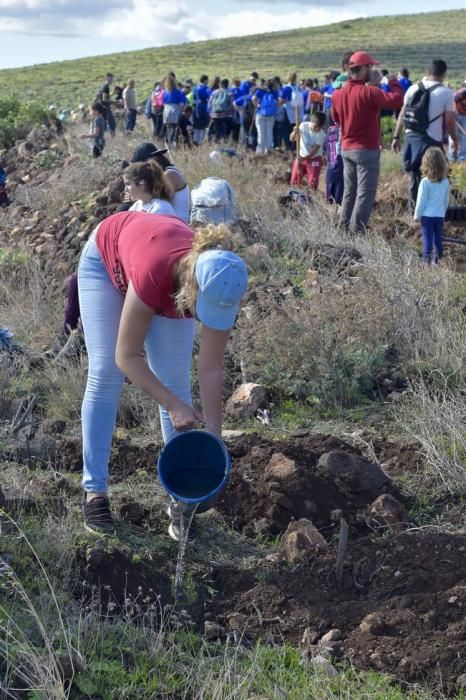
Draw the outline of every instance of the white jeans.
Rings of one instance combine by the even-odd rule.
[[[256,115],[256,126],[258,134],[258,144],[256,150],[257,153],[265,153],[273,149],[273,132],[275,120],[275,116],[266,116]]]
[[[124,296],[113,286],[94,240],[94,235],[87,243],[83,251],[79,265],[78,278],[80,309],[89,361],[88,379],[82,407],[83,461],[84,465],[83,486],[89,492],[106,492],[108,479],[108,464],[119,399],[124,380],[124,376],[115,364],[115,353]],[[193,319],[171,319],[155,315],[144,343],[150,369],[169,390],[182,401],[191,404],[190,372],[195,325]],[[165,442],[175,432],[167,410],[160,407],[162,433]]]

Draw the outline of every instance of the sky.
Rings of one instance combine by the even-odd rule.
[[[235,36],[326,24],[359,17],[465,8],[465,0],[445,0],[440,4],[435,0],[412,0],[409,4],[404,0],[360,0],[356,2],[341,0],[226,0],[0,0],[0,69],[104,54],[220,37]]]

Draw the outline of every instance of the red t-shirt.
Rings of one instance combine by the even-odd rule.
[[[180,317],[174,302],[173,268],[178,261],[191,250],[195,232],[186,224],[176,217],[127,211],[108,216],[99,226],[96,239],[96,243],[112,283],[122,294],[126,293],[130,280],[138,297],[158,315],[174,318]]]
[[[332,118],[341,128],[342,150],[374,150],[379,149],[381,140],[380,125],[380,113],[382,109],[397,110],[402,108],[404,92],[396,80],[390,81],[390,92],[385,92],[378,87],[367,85],[361,81],[349,79],[344,87],[334,91],[332,98]]]

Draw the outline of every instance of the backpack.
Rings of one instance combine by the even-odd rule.
[[[230,96],[228,92],[225,88],[220,88],[215,94],[212,98],[211,109],[212,112],[217,113],[226,112],[230,110],[231,104]]]
[[[303,94],[296,85],[293,85],[292,88],[291,98],[289,104],[291,107],[295,107],[302,108],[304,105],[304,98]]]
[[[163,98],[163,90],[157,90],[152,93],[151,99],[152,113],[155,114],[162,112],[164,107]]]
[[[277,109],[277,102],[276,98],[272,92],[265,92],[262,97],[260,101],[259,114],[261,116],[275,116]]]
[[[153,98],[149,97],[146,102],[144,110],[144,114],[147,119],[150,119],[152,114],[152,99]]]
[[[429,111],[430,95],[440,84],[434,85],[427,89],[421,81],[418,84],[418,89],[410,96],[406,105],[403,119],[405,128],[418,133],[425,133],[432,122],[444,115],[441,114],[429,121]]]
[[[191,195],[192,208],[190,222],[195,222],[219,224],[224,223],[230,224],[236,222],[236,197],[235,192],[231,185],[225,180],[217,177],[209,177],[202,180],[198,186],[192,190]]]

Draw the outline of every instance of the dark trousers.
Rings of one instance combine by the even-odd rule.
[[[426,262],[436,262],[443,257],[443,246],[442,237],[443,235],[444,217],[429,217],[423,216],[421,219],[421,228],[423,247],[423,257]]]
[[[325,178],[326,192],[326,196],[327,202],[332,202],[332,204],[341,204],[343,197],[344,184],[343,173],[343,162],[340,167],[334,169],[330,168],[327,168],[327,173]]]
[[[152,125],[152,134],[154,137],[161,138],[163,130],[163,113],[162,111],[156,114],[152,113],[151,115]]]
[[[420,169],[423,155],[429,146],[436,146],[442,148],[443,144],[432,139],[426,134],[408,131],[405,135],[403,151],[403,163],[405,172],[409,174],[410,178],[408,194],[408,203],[410,211],[414,212],[416,204],[418,191],[422,176]]]
[[[129,109],[126,113],[126,123],[125,127],[126,131],[133,131],[136,123],[137,114],[137,110],[135,109]]]
[[[103,151],[104,145],[96,145],[96,143],[93,147],[92,154],[93,154],[93,158],[97,158],[101,156]]]
[[[67,297],[65,312],[64,328],[66,333],[79,327],[80,321],[80,311],[78,291],[78,278],[77,273],[73,273],[70,277],[68,282]]]
[[[217,117],[212,119],[213,129],[214,129],[215,141],[219,142],[226,139],[231,131],[232,123],[232,117]]]

